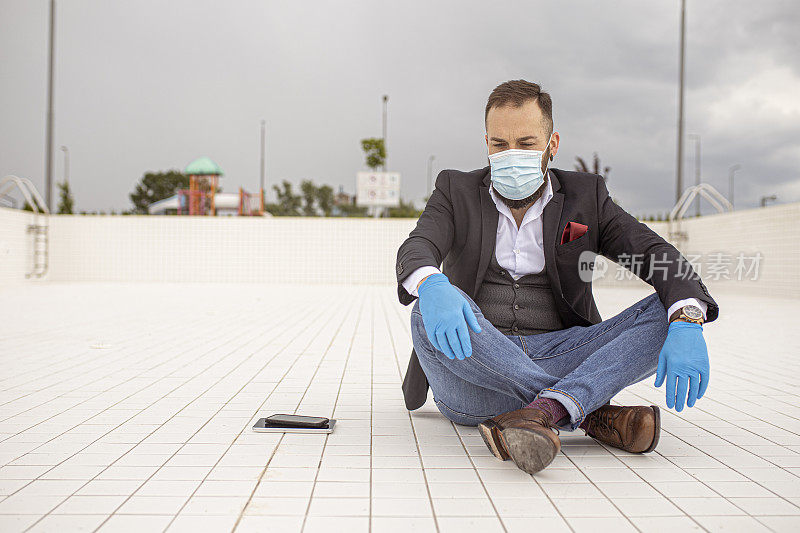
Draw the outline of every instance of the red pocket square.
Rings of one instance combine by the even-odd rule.
[[[587,232],[589,226],[575,222],[568,222],[564,229],[562,233],[561,240],[560,244],[564,244],[571,241],[576,239],[582,236]]]

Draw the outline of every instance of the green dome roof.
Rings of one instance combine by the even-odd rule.
[[[214,161],[207,157],[202,157],[195,160],[186,167],[184,172],[188,175],[222,175],[223,173],[221,169]]]

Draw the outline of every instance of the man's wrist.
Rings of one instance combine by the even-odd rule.
[[[675,310],[669,318],[668,322],[671,323],[677,321],[687,322],[697,324],[701,326],[705,321],[702,311],[697,306],[691,305],[685,305]]]
[[[416,268],[402,281],[402,285],[409,294],[415,297],[418,297],[418,288],[420,285],[421,280],[431,274],[440,273],[440,270],[436,267],[427,265]]]
[[[674,302],[667,308],[666,312],[668,323],[677,309],[678,310],[688,305],[696,306],[700,308],[704,321],[707,321],[707,303],[694,297],[689,297]]]
[[[419,289],[423,282],[429,277],[434,274],[429,274],[427,275],[421,279],[417,285],[417,291],[419,291]]]

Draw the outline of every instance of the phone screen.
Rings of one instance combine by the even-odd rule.
[[[302,426],[305,427],[320,427],[324,426],[328,423],[329,419],[324,417],[317,417],[300,415],[284,414],[274,414],[265,419],[267,424],[272,425]]]

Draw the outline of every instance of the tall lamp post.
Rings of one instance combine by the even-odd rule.
[[[683,127],[684,105],[684,79],[685,47],[685,0],[681,0],[680,40],[679,69],[679,98],[677,144],[676,184],[676,191],[675,202],[677,203],[683,191],[682,162],[683,164]]]
[[[382,99],[383,103],[382,124],[382,136],[385,154],[384,160],[383,171],[386,172],[388,165],[388,159],[387,136],[387,117],[388,95],[383,95]]]
[[[48,98],[46,125],[46,150],[45,155],[46,177],[46,203],[49,210],[53,212],[52,197],[52,181],[53,119],[54,115],[53,108],[53,83],[54,61],[55,16],[55,0],[50,0],[49,28],[48,72],[47,100]]]
[[[432,167],[435,157],[434,155],[430,155],[428,159],[428,186],[427,191],[428,195],[432,194]]]
[[[267,193],[266,188],[265,161],[265,120],[261,119],[260,124],[260,186],[264,196],[265,197],[261,199],[266,202],[266,197]]]
[[[701,176],[701,138],[699,134],[688,134],[688,137],[694,139],[695,143],[695,185],[699,187]],[[698,195],[697,200],[696,211],[696,216],[700,216],[700,198]]]
[[[61,146],[60,149],[64,154],[64,182],[67,183],[69,179],[69,149],[65,146]]]
[[[733,164],[729,169],[729,188],[728,195],[732,208],[734,204],[734,178],[735,172],[741,169],[741,164]]]

